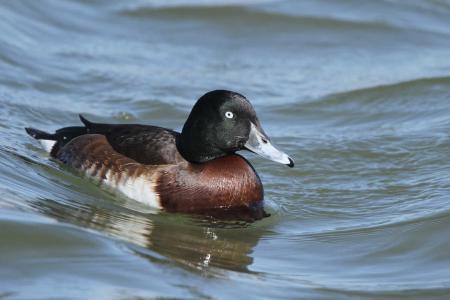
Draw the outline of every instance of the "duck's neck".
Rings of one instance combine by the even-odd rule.
[[[218,148],[212,143],[206,139],[199,135],[191,134],[187,134],[184,130],[178,137],[176,143],[178,150],[183,157],[188,161],[192,163],[203,163],[234,153],[229,153],[225,152]]]

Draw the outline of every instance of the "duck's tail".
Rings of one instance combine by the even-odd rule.
[[[34,138],[40,140],[44,139],[47,140],[56,140],[56,138],[55,134],[51,134],[34,128],[29,127],[25,128],[25,129],[28,134]]]
[[[81,126],[75,126],[71,127],[67,127],[59,129],[54,133],[50,133],[37,129],[29,127],[25,129],[28,134],[34,138],[40,141],[45,150],[51,154],[52,156],[56,156],[57,153],[62,147],[73,139],[77,137],[88,133],[88,128]],[[80,119],[86,124],[85,122],[90,123],[80,115]]]

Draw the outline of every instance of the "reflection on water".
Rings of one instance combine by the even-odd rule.
[[[171,259],[182,267],[200,271],[207,271],[212,267],[242,272],[250,272],[249,267],[253,261],[251,254],[263,232],[262,230],[248,230],[248,224],[242,222],[209,220],[201,219],[197,220],[191,216],[175,215],[165,213],[155,214],[142,214],[99,207],[92,206],[86,207],[69,207],[51,199],[40,199],[39,202],[33,204],[42,214],[60,221],[78,225],[84,228],[92,228],[133,244],[128,245],[141,256],[146,257],[146,248],[150,249],[163,256]]]

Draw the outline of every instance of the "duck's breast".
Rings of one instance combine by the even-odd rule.
[[[165,169],[159,173],[156,186],[156,190],[160,197],[161,204],[167,211],[199,212],[214,209],[245,208],[261,203],[263,199],[263,188],[259,177],[249,163],[242,157],[238,155],[231,155],[201,164],[190,164],[173,166]]]

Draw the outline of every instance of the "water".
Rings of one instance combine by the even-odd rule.
[[[1,1],[0,8],[0,299],[88,298],[105,299],[188,298],[195,299],[273,298],[329,299],[450,299],[450,134],[450,1],[441,0],[417,1],[326,1],[169,1],[146,0],[44,1]],[[26,125],[47,130],[78,123],[78,112],[96,121],[145,123],[180,129],[195,100],[206,91],[222,87],[243,93],[252,101],[267,132],[279,147],[296,159],[296,168],[292,169],[246,154],[258,171],[265,186],[266,207],[272,216],[256,223],[223,224],[180,214],[158,213],[131,200],[109,194],[48,157],[23,129]]]

